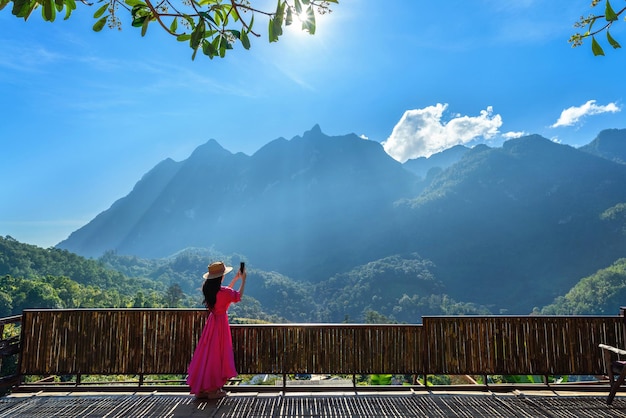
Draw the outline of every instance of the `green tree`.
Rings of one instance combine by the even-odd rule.
[[[122,28],[122,18],[130,17],[132,27],[138,28],[144,37],[151,22],[181,42],[188,43],[192,51],[193,60],[199,50],[210,58],[223,57],[238,41],[245,50],[251,47],[250,36],[261,37],[254,25],[256,15],[264,16],[269,19],[268,36],[270,42],[278,41],[283,32],[283,27],[299,22],[303,31],[314,34],[316,29],[316,14],[324,14],[330,12],[330,3],[338,3],[338,0],[278,0],[276,8],[271,10],[258,8],[268,6],[259,0],[98,0],[93,3],[81,1],[79,5],[95,6],[93,30],[99,32],[106,26],[110,28]],[[68,19],[77,6],[76,0],[0,0],[0,10],[12,3],[11,13],[18,18],[28,19],[36,9],[41,8],[42,19],[53,23],[59,13],[64,12],[64,19]],[[257,6],[260,2],[264,6]]]
[[[604,14],[591,14],[586,17],[583,16],[573,25],[577,28],[584,30],[582,33],[578,32],[571,36],[569,41],[573,47],[580,46],[586,38],[591,38],[591,44],[593,55],[605,55],[602,47],[595,36],[602,33],[606,34],[608,44],[615,49],[622,47],[613,37],[610,32],[614,24],[619,20],[620,16],[626,12],[626,6],[617,11],[613,8],[609,0],[592,0],[591,7],[595,8],[602,4],[604,10]]]
[[[165,294],[164,298],[165,306],[170,307],[180,307],[181,302],[185,296],[181,288],[178,284],[174,284],[169,286]]]
[[[0,317],[6,317],[11,315],[13,306],[12,303],[12,299],[7,293],[0,291]]]

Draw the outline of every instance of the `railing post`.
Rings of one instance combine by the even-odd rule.
[[[0,323],[0,340],[4,339],[4,330],[5,326],[3,322],[1,325]],[[4,358],[0,356],[0,370],[2,369],[3,359]]]
[[[287,378],[286,367],[286,358],[287,336],[287,331],[283,329],[282,338],[283,336],[282,351],[282,359],[281,370],[283,374],[283,391],[286,391],[286,382]]]

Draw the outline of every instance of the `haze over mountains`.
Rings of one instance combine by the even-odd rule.
[[[107,250],[143,257],[165,257],[189,247],[213,248],[227,254],[240,254],[253,268],[278,272],[303,283],[325,283],[326,293],[334,290],[348,296],[352,285],[360,290],[353,295],[365,299],[364,308],[378,305],[391,311],[403,297],[424,297],[431,293],[451,295],[454,299],[488,307],[494,313],[527,313],[565,293],[582,278],[626,255],[626,237],[622,223],[600,218],[603,212],[626,200],[626,130],[605,130],[580,150],[534,135],[511,140],[499,148],[480,146],[474,148],[456,147],[424,159],[411,160],[402,165],[385,153],[381,144],[352,135],[329,137],[316,126],[302,136],[271,141],[252,156],[231,153],[212,140],[199,147],[184,161],[165,160],[146,173],[133,190],[57,246],[82,255],[97,258]],[[393,274],[377,273],[376,265],[381,259],[399,266]],[[357,269],[362,273],[357,278],[349,273]]]

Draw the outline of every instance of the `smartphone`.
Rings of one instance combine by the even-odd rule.
[[[240,262],[240,270],[239,268],[240,273],[243,273],[245,268],[245,262]]]

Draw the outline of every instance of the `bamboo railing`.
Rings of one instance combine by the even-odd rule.
[[[602,375],[606,372],[598,345],[602,343],[624,348],[624,329],[621,317],[579,316],[459,316],[453,317],[423,317],[425,346],[424,363],[429,374],[455,374],[550,375]]]
[[[622,318],[617,316],[455,316],[424,317],[422,325],[305,324],[231,325],[237,371],[242,374],[270,373],[275,374],[403,374],[426,375],[430,374],[511,375],[527,374],[540,375],[603,375],[605,371],[598,345],[602,343],[620,347],[625,346]],[[206,319],[206,311],[199,309],[76,309],[72,310],[25,310],[22,318],[20,375],[47,375],[120,374],[133,375],[184,374]]]
[[[263,373],[292,374],[380,374],[384,373],[401,374],[418,374],[423,370],[421,361],[422,325],[370,325],[348,324],[297,324],[273,325],[235,325],[231,327],[233,337],[235,358],[240,373],[245,374]]]
[[[13,372],[5,373],[5,359],[11,359],[18,355],[20,351],[20,335],[12,332],[5,335],[5,329],[7,325],[14,325],[18,326],[21,322],[21,315],[4,318],[0,318],[0,371],[3,371],[0,375],[0,388],[10,387],[18,382],[18,374]]]

